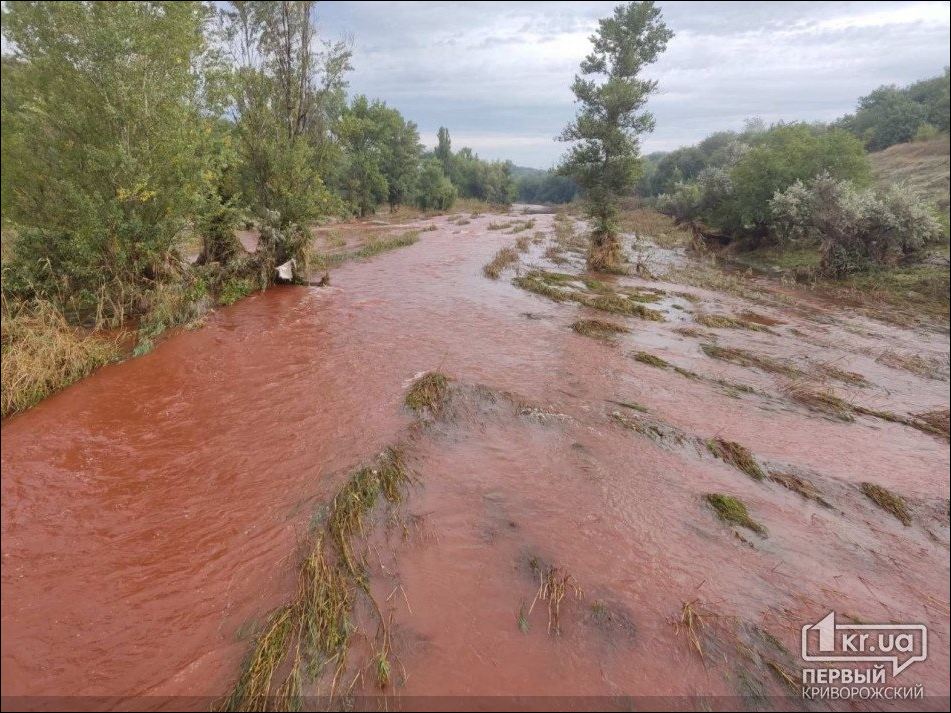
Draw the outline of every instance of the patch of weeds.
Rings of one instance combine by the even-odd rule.
[[[516,222],[511,224],[512,228],[511,233],[517,233],[532,229],[535,225],[535,219],[530,219],[520,222]]]
[[[917,354],[902,353],[888,348],[876,360],[877,362],[892,368],[904,370],[925,378],[941,380],[945,377],[939,373],[937,363],[933,360]]]
[[[6,417],[29,408],[54,393],[87,376],[100,367],[119,359],[122,354],[118,337],[109,338],[92,333],[85,333],[70,326],[63,314],[49,302],[40,301],[12,306],[4,298],[2,316],[2,357],[0,369],[2,373],[2,416]]]
[[[539,586],[534,599],[528,611],[529,616],[539,600],[547,604],[548,612],[548,631],[550,635],[560,635],[560,606],[565,597],[570,595],[579,600],[583,598],[583,591],[573,576],[565,569],[557,566],[541,567],[536,561],[532,563],[533,569],[537,569],[539,581]]]
[[[563,255],[563,250],[556,245],[550,245],[543,254],[545,258],[556,264],[563,264],[567,262],[567,260]]]
[[[659,368],[667,368],[671,366],[669,362],[655,355],[642,351],[636,351],[630,355],[634,360],[647,365]]]
[[[854,421],[853,407],[830,390],[817,390],[802,382],[794,381],[784,385],[783,390],[791,399],[805,406],[811,410],[826,414],[840,420],[848,422]]]
[[[590,606],[586,621],[601,630],[606,634],[613,636],[620,634],[626,637],[633,637],[636,633],[636,626],[631,616],[621,605],[609,603],[600,599],[593,602]]]
[[[900,521],[904,526],[909,526],[912,521],[911,515],[907,507],[905,500],[900,496],[891,492],[883,487],[869,482],[863,482],[861,485],[862,492],[881,508],[890,513]]]
[[[719,438],[714,438],[706,440],[706,446],[711,454],[745,473],[756,480],[762,480],[766,477],[766,473],[752,454],[746,447],[738,443]]]
[[[516,239],[515,244],[516,249],[520,252],[527,252],[530,246],[531,241],[529,236],[521,236]]]
[[[497,279],[505,268],[519,260],[518,255],[516,251],[510,247],[504,247],[497,252],[490,262],[483,266],[483,274],[491,279]]]
[[[612,291],[610,287],[598,280],[588,277],[538,270],[534,270],[512,281],[518,287],[560,302],[569,300],[601,311],[637,317],[654,321],[664,321],[663,314],[644,306],[641,302],[657,298],[654,293],[647,293],[623,287],[621,292]],[[583,282],[585,290],[577,289],[572,285]]]
[[[756,368],[767,372],[776,373],[792,377],[801,376],[801,371],[783,362],[761,354],[757,354],[737,348],[723,347],[709,343],[701,343],[701,349],[707,356],[748,368]]]
[[[512,227],[513,223],[490,222],[487,227],[487,229],[492,231],[505,230]]]
[[[949,436],[949,420],[951,420],[951,410],[947,409],[937,410],[915,414],[914,418],[918,421],[926,424],[932,428],[934,432],[939,433],[947,437]]]
[[[413,383],[406,395],[405,400],[406,405],[414,411],[421,412],[427,409],[432,415],[437,416],[446,404],[449,394],[449,378],[442,374],[437,372],[428,372]]]
[[[614,338],[618,334],[631,332],[627,327],[610,322],[593,319],[584,319],[573,322],[571,328],[576,332],[581,335],[604,340],[609,340]]]
[[[750,310],[745,310],[740,313],[740,316],[743,320],[768,327],[785,324],[782,321]]]
[[[420,231],[414,230],[390,237],[373,237],[364,245],[356,250],[320,256],[317,261],[318,267],[325,268],[338,266],[351,260],[368,258],[387,251],[412,245],[418,242]]]
[[[230,305],[245,297],[255,290],[256,286],[252,279],[244,277],[234,277],[224,282],[218,294],[218,300],[221,305]]]
[[[696,600],[690,602],[683,602],[679,619],[673,622],[678,633],[682,633],[687,639],[689,647],[695,650],[702,660],[705,656],[702,641],[703,630],[707,627],[707,620],[714,615],[701,607]]]
[[[728,523],[743,527],[764,536],[767,534],[766,528],[754,520],[750,516],[744,503],[735,497],[719,493],[713,493],[705,495],[705,500],[714,510],[720,519]]]
[[[810,482],[794,474],[770,469],[768,473],[769,480],[776,483],[789,490],[798,494],[804,498],[814,501],[827,508],[831,508],[831,506],[822,496],[820,491]]]
[[[740,319],[726,315],[702,313],[695,315],[695,320],[700,324],[707,327],[712,328],[744,329],[754,331],[770,331],[768,328],[762,325],[748,320]]]
[[[694,338],[713,338],[715,336],[696,327],[690,326],[679,326],[674,329],[675,332],[683,336]]]

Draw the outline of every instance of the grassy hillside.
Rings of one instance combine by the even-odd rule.
[[[935,203],[946,214],[949,209],[949,169],[951,162],[949,137],[946,136],[928,141],[898,144],[869,155],[875,177],[879,182],[902,182],[912,187],[922,195]]]

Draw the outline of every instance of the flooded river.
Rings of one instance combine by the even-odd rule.
[[[947,359],[947,337],[879,323],[812,301],[787,298],[759,305],[730,294],[658,280],[609,278],[665,293],[655,304],[664,321],[607,315],[630,330],[611,340],[592,339],[569,328],[575,320],[605,315],[573,300],[555,301],[512,285],[510,278],[535,266],[578,273],[578,258],[556,267],[544,255],[555,225],[553,214],[536,214],[527,236],[544,233],[498,281],[483,276],[482,266],[519,236],[489,224],[521,217],[484,215],[460,220],[435,218],[416,244],[335,268],[329,288],[276,288],[215,312],[201,329],[174,334],[146,356],[108,367],[2,425],[2,676],[5,705],[56,706],[68,695],[78,707],[208,708],[231,688],[261,623],[296,587],[298,547],[315,518],[354,470],[390,444],[406,440],[406,460],[416,479],[399,509],[411,532],[388,525],[381,513],[369,540],[370,585],[392,631],[393,668],[388,707],[413,706],[628,707],[629,696],[665,708],[693,708],[704,697],[714,707],[796,693],[777,671],[788,671],[798,683],[800,629],[835,611],[841,620],[927,624],[930,655],[901,675],[945,705],[949,691],[949,446],[940,436],[876,417],[833,418],[790,401],[777,374],[708,356],[701,342],[761,353],[799,365],[831,364],[864,377],[864,384],[837,384],[850,403],[907,415],[948,408],[948,381],[889,366],[879,358],[889,349]],[[457,414],[406,435],[416,419],[403,403],[409,384],[429,370],[446,374],[461,392]],[[703,447],[712,437],[745,445],[769,473],[805,478],[822,496],[813,500],[773,478],[753,479]],[[550,629],[548,603],[536,600],[540,572],[552,565],[574,582],[560,605],[557,636]],[[746,309],[770,316],[768,330],[690,328],[699,312],[739,314]],[[703,499],[713,492],[741,498],[764,533],[729,526]],[[907,527],[864,494],[860,483],[876,483],[905,497],[913,519]],[[684,604],[707,617],[699,654],[684,623]],[[523,405],[516,409],[485,408],[486,394],[503,394]],[[368,675],[349,689],[354,695],[382,693]],[[680,371],[631,358],[638,350],[658,356]]]

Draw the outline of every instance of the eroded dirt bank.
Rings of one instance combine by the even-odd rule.
[[[583,275],[569,221],[541,214],[461,216],[424,221],[419,243],[334,269],[329,289],[283,288],[250,297],[211,316],[205,329],[175,335],[144,357],[112,366],[2,425],[3,696],[89,695],[79,705],[206,708],[230,690],[262,621],[296,589],[298,547],[352,471],[398,440],[415,479],[396,515],[376,512],[366,521],[368,583],[388,628],[390,676],[382,692],[372,664],[378,631],[373,617],[358,607],[353,651],[335,692],[389,696],[419,705],[490,705],[484,701],[420,696],[519,696],[523,707],[548,707],[542,696],[593,696],[597,705],[624,706],[627,696],[652,696],[659,707],[694,708],[703,696],[744,696],[751,705],[797,706],[783,676],[798,677],[799,628],[834,611],[862,622],[925,622],[931,635],[929,657],[907,673],[932,696],[948,696],[949,577],[948,442],[919,416],[948,407],[947,337],[875,322],[781,289],[694,287],[661,275],[691,267],[685,255],[656,249],[640,258],[659,279]],[[409,384],[431,370],[451,377],[452,408],[422,421],[403,405]],[[737,497],[758,529],[721,520],[707,495]],[[553,573],[568,585],[553,624],[548,601],[535,601],[540,582]],[[907,524],[871,500],[863,482],[903,496]],[[482,270],[500,248],[512,246],[519,256],[493,280]],[[708,623],[694,630],[684,625],[685,604]],[[749,463],[723,454],[734,442],[748,449]],[[331,685],[324,674],[304,692],[327,694]],[[606,331],[595,319],[629,331]]]

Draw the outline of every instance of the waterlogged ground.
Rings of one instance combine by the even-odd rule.
[[[683,252],[638,243],[639,278],[584,275],[573,221],[549,215],[455,215],[393,229],[425,228],[418,243],[334,268],[329,288],[274,288],[212,314],[204,328],[174,335],[146,356],[107,368],[2,425],[2,682],[5,707],[73,704],[84,707],[207,708],[230,691],[270,611],[294,595],[301,548],[353,471],[397,443],[415,480],[398,506],[378,505],[364,521],[359,545],[378,614],[360,593],[346,665],[303,682],[304,694],[337,695],[331,705],[414,707],[800,708],[800,629],[835,610],[840,622],[927,624],[928,660],[911,665],[894,683],[925,686],[925,707],[946,708],[949,689],[949,445],[920,415],[949,407],[947,334],[877,322],[775,283],[719,275]],[[443,409],[414,415],[403,403],[413,380],[433,370],[451,379]],[[749,526],[723,521],[706,497],[725,494],[746,504]],[[904,498],[898,516],[885,510],[862,490],[867,482]],[[519,254],[492,280],[482,269],[503,246]],[[586,330],[579,320],[603,320],[630,331]],[[539,595],[540,583],[554,583],[558,603]],[[326,240],[352,249],[347,232]],[[889,709],[880,701],[854,704],[857,708]]]

